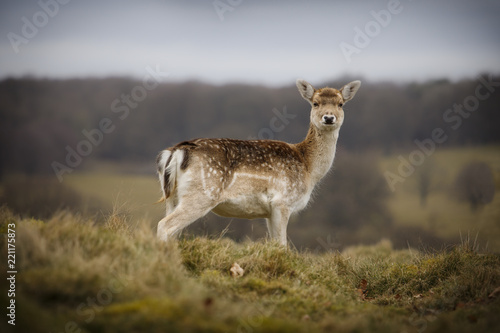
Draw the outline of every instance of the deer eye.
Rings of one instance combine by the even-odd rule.
[[[314,107],[319,107],[319,103],[315,102],[313,104]]]
[[[339,107],[342,107],[343,105],[343,103],[341,103],[340,102]]]

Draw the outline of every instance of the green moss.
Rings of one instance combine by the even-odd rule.
[[[287,292],[287,287],[283,284],[279,282],[275,281],[266,281],[258,278],[252,277],[243,279],[241,284],[240,289],[250,292],[255,292],[260,295],[272,295],[283,294]]]

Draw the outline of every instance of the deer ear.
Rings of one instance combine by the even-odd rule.
[[[296,82],[297,87],[299,91],[303,98],[310,102],[311,102],[311,100],[315,90],[313,86],[306,81],[301,79],[298,79]]]
[[[345,102],[346,102],[352,99],[355,95],[359,88],[361,84],[361,81],[357,80],[347,84],[343,87],[340,90],[342,94],[344,101]]]

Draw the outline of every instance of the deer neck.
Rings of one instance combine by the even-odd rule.
[[[320,131],[311,123],[306,138],[302,142],[297,144],[297,148],[304,158],[307,166],[313,186],[323,178],[332,166],[336,151],[336,146],[340,128],[337,128],[332,130]]]

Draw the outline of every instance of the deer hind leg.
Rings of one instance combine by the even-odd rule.
[[[272,209],[271,217],[267,221],[267,225],[269,233],[271,238],[279,241],[282,245],[287,246],[287,228],[288,222],[290,215],[288,208],[283,205],[275,205]]]
[[[173,210],[168,213],[166,217],[159,221],[157,228],[157,238],[162,241],[166,241],[169,239],[178,235],[180,231],[208,213],[215,205],[212,200],[202,195],[188,196],[187,195],[180,199],[179,203],[174,207],[172,203],[169,207],[167,202],[167,212],[173,208]]]

